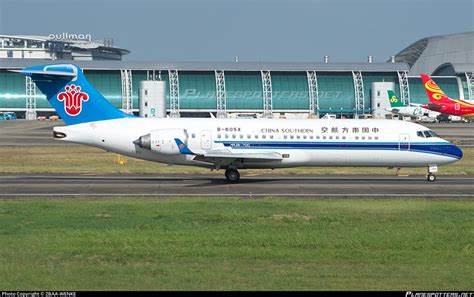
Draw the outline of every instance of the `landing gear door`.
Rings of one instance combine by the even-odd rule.
[[[210,150],[212,147],[212,135],[211,131],[207,130],[201,132],[201,148],[204,150]]]
[[[402,151],[408,151],[410,148],[410,139],[408,134],[400,134],[399,137],[399,150]]]

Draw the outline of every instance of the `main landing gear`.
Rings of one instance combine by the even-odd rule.
[[[435,165],[433,166],[429,166],[428,168],[428,172],[426,177],[427,179],[427,181],[432,182],[436,181],[436,175],[434,175],[438,170],[437,166]]]
[[[240,179],[240,174],[237,169],[233,168],[228,168],[225,172],[225,174],[227,181],[231,183],[238,182]]]

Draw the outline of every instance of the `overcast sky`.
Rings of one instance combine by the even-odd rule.
[[[352,1],[348,0],[279,0],[275,1],[265,0],[156,0],[118,0],[0,0],[0,34],[39,35],[59,34],[63,32],[92,34],[93,39],[114,38],[115,45],[132,51],[123,60],[198,61],[231,61],[238,55],[241,61],[322,61],[324,55],[329,55],[332,62],[365,62],[368,55],[374,55],[374,61],[386,61],[390,56],[423,37],[459,32],[474,31],[474,0],[405,0],[401,1],[381,0]]]

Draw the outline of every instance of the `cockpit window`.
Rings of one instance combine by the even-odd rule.
[[[420,137],[424,138],[439,137],[436,133],[430,130],[425,130],[427,131],[417,131],[417,136]]]

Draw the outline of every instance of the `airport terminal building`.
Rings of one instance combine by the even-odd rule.
[[[50,63],[74,63],[83,68],[87,79],[115,106],[129,112],[138,112],[140,81],[160,80],[166,83],[166,112],[171,116],[208,116],[213,113],[220,117],[259,116],[282,118],[301,117],[317,117],[328,113],[346,117],[356,117],[374,115],[383,116],[381,100],[388,103],[385,88],[393,89],[403,102],[427,103],[427,98],[419,76],[420,72],[429,73],[449,97],[474,101],[474,32],[422,38],[384,62],[374,62],[370,55],[363,63],[333,63],[328,55],[319,63],[196,62],[123,61],[122,56],[130,52],[110,45],[101,47],[81,45],[80,54],[73,54],[74,46],[65,46],[72,52],[57,55],[49,58],[34,58],[19,54],[8,57],[0,56],[0,111],[15,111],[20,116],[54,111],[52,107],[31,81],[20,74],[6,70]],[[35,39],[30,36],[8,36],[9,40],[14,39],[14,43],[3,41],[1,45],[0,52],[13,48],[15,52],[28,51],[29,42],[21,42],[22,38]]]

